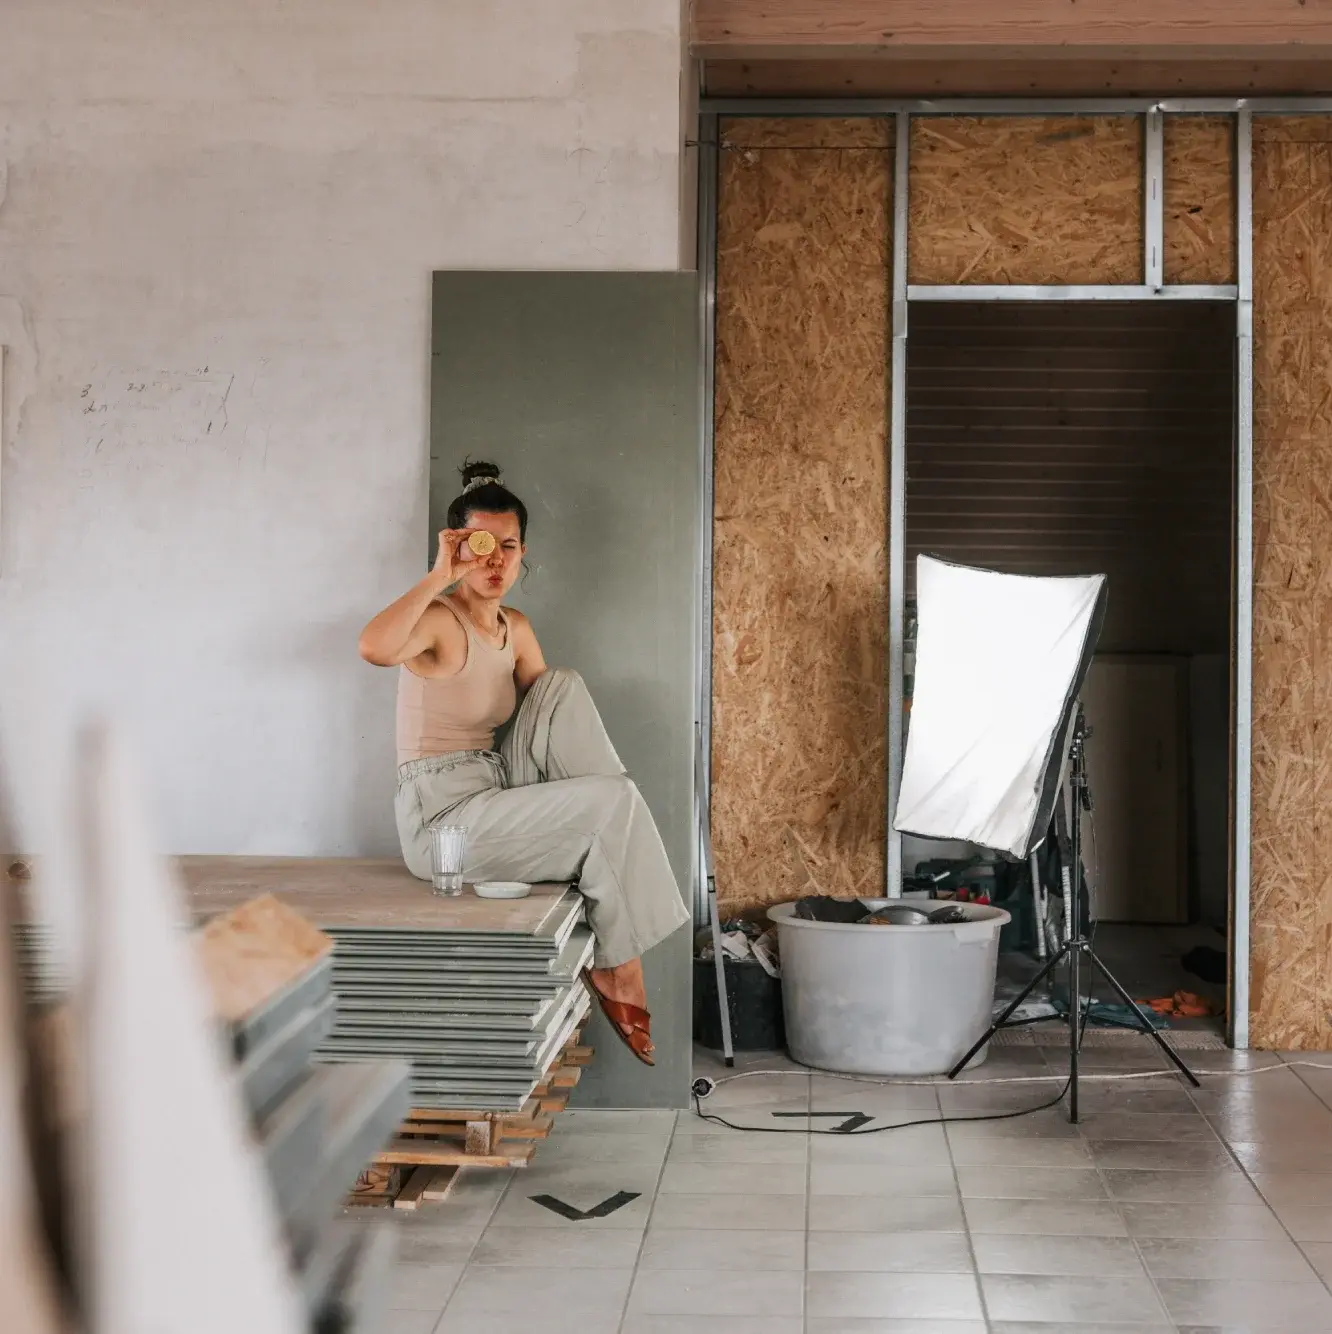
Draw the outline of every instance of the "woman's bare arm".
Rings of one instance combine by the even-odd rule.
[[[530,620],[521,612],[506,608],[505,613],[508,618],[513,636],[515,664],[514,679],[520,695],[526,692],[547,669],[545,661]]]
[[[440,533],[436,563],[429,574],[372,619],[361,632],[358,649],[362,658],[374,665],[388,667],[407,663],[437,648],[441,622],[430,612],[437,599],[456,579],[455,559],[459,542],[467,537],[465,532],[446,530]]]

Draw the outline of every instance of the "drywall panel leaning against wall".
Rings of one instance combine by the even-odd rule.
[[[434,275],[430,508],[432,533],[444,527],[448,503],[458,494],[458,467],[468,455],[496,461],[529,510],[527,572],[508,597],[531,618],[548,664],[575,669],[584,677],[614,746],[654,817],[683,896],[689,892],[692,866],[696,611],[699,518],[697,280],[693,273],[521,273],[449,272]],[[657,1066],[641,1066],[596,1015],[589,1036],[598,1054],[577,1091],[581,1105],[684,1107],[690,1075],[691,998],[688,929],[680,929],[646,954],[644,961]],[[421,532],[421,557],[427,556],[427,533]]]

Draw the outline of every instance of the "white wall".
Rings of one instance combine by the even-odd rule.
[[[392,851],[392,675],[360,664],[354,646],[360,623],[421,573],[426,548],[429,274],[440,267],[674,269],[681,245],[681,0],[121,0],[4,0],[0,23],[0,250],[0,344],[8,344],[0,532],[0,712],[23,775],[51,733],[43,698],[108,700],[131,714],[173,851],[375,855]],[[20,814],[36,800],[21,777]]]

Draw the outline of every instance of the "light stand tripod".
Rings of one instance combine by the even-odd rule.
[[[1195,1087],[1201,1087],[1198,1080],[1174,1050],[1163,1039],[1095,952],[1085,931],[1081,904],[1084,879],[1081,858],[1081,812],[1093,809],[1086,774],[1085,743],[1088,731],[1081,705],[1076,703],[1070,742],[1068,786],[1073,819],[1067,820],[1063,798],[1056,800],[1054,820],[1064,913],[1064,943],[947,1076],[955,1079],[982,1047],[1000,1030],[1008,1025],[1009,1018],[1063,961],[1068,963],[1069,1085],[1069,1121],[1079,1121],[1078,1063],[1085,1013],[1082,992],[1082,973],[1084,958],[1091,970],[1099,971],[1137,1020],[1139,1029],[1155,1042],[1168,1059]]]

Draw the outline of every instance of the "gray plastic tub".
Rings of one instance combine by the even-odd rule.
[[[933,1075],[947,1072],[983,1033],[991,1021],[1000,930],[1011,918],[1005,910],[987,905],[960,905],[970,920],[959,924],[869,925],[814,922],[793,917],[794,903],[771,907],[767,916],[778,926],[787,1042],[792,1057],[803,1064],[836,1072],[883,1075]],[[868,907],[883,907],[894,900],[865,900]],[[974,1066],[986,1058],[988,1046],[971,1062]]]

